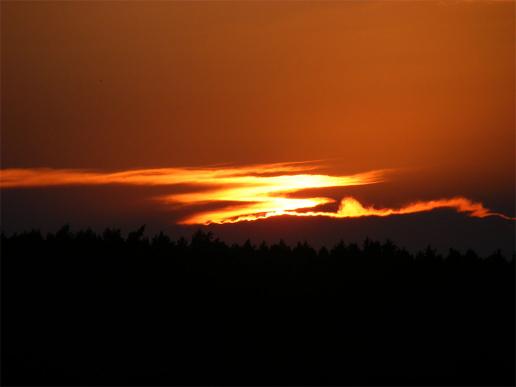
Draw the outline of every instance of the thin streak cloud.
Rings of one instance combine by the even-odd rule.
[[[145,186],[164,186],[185,185],[190,187],[186,193],[163,195],[154,199],[165,205],[174,205],[191,206],[191,213],[178,221],[182,224],[219,224],[258,220],[282,215],[305,217],[311,216],[337,218],[401,215],[429,211],[440,208],[447,208],[479,218],[496,216],[509,220],[515,219],[502,213],[491,211],[482,204],[463,197],[457,197],[426,201],[416,201],[400,208],[378,208],[365,206],[353,197],[347,197],[342,200],[337,211],[316,211],[319,206],[336,202],[333,198],[323,196],[309,197],[291,197],[294,193],[301,194],[304,190],[338,187],[358,186],[381,183],[386,180],[387,170],[378,170],[350,175],[333,175],[317,173],[323,166],[310,161],[310,163],[284,163],[264,164],[236,167],[202,168],[167,168],[141,169],[113,172],[101,172],[42,168],[38,169],[6,169],[1,171],[0,185],[1,189],[78,185],[100,185],[115,184]],[[218,209],[200,212],[195,206],[218,202]]]

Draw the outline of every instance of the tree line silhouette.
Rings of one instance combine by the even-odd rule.
[[[124,236],[119,229],[107,229],[100,235],[91,230],[72,232],[68,226],[46,236],[36,231],[1,236],[2,385],[514,385],[515,340],[514,255],[508,259],[498,251],[487,257],[480,257],[471,250],[464,253],[451,249],[444,257],[430,247],[413,254],[388,241],[382,243],[366,239],[362,245],[341,242],[330,248],[315,249],[305,242],[291,247],[282,242],[271,244],[228,244],[199,229],[190,239],[172,240],[162,233],[146,238],[143,227]]]

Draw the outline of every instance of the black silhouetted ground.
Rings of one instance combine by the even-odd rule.
[[[513,385],[515,380],[514,257],[509,260],[496,253],[481,259],[472,250],[464,254],[452,250],[443,258],[430,248],[414,256],[390,243],[366,242],[361,246],[346,244],[316,251],[304,243],[290,249],[286,244],[229,246],[200,231],[190,240],[172,241],[163,233],[147,240],[140,229],[124,239],[117,230],[106,230],[101,236],[87,230],[73,234],[65,227],[56,234],[24,233],[2,238],[2,385],[419,385]]]

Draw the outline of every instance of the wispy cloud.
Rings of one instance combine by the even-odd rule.
[[[181,224],[192,224],[231,223],[254,220],[284,215],[308,217],[313,216],[339,218],[399,215],[428,211],[438,208],[450,208],[474,217],[498,216],[507,219],[513,219],[506,215],[491,211],[480,203],[461,197],[428,201],[418,201],[399,208],[382,208],[366,207],[355,199],[349,197],[342,200],[339,208],[336,212],[316,211],[319,206],[336,201],[326,196],[306,197],[291,197],[295,193],[301,193],[309,189],[366,185],[379,183],[385,180],[388,170],[379,170],[349,175],[333,175],[318,173],[323,165],[313,162],[308,163],[284,163],[264,164],[238,167],[222,166],[215,168],[167,168],[141,169],[113,172],[103,172],[44,168],[38,169],[5,169],[1,171],[0,189],[77,185],[97,185],[116,184],[148,186],[162,186],[185,185],[192,187],[185,193],[164,195],[154,199],[166,204],[180,204],[186,206],[192,206],[209,203],[219,203],[217,210],[199,211],[193,206],[191,214],[180,220]]]

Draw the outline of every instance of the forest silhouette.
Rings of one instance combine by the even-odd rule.
[[[515,385],[515,316],[514,257],[503,257],[499,251],[485,258],[470,250],[464,253],[451,249],[443,256],[430,247],[413,254],[391,242],[365,241],[361,244],[341,242],[334,246],[315,249],[303,242],[290,247],[283,242],[254,245],[250,242],[230,245],[199,229],[190,239],[173,240],[163,233],[147,238],[143,227],[124,236],[119,229],[107,229],[100,235],[89,229],[73,233],[67,225],[55,233],[27,232],[1,236],[2,336],[2,385]]]

